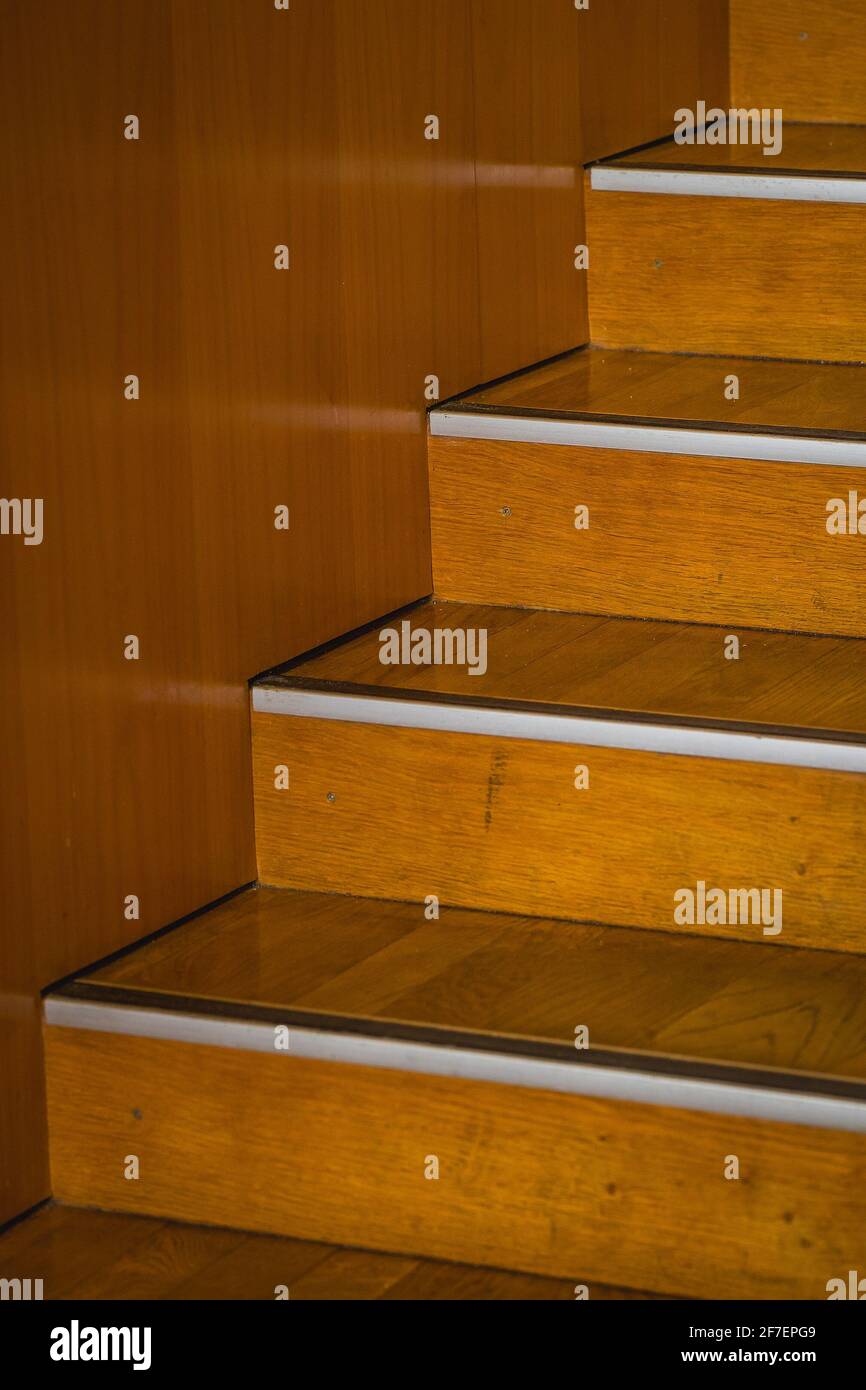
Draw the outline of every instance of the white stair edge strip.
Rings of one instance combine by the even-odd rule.
[[[252,688],[252,707],[258,713],[454,733],[674,755],[817,769],[836,772],[866,774],[866,745],[700,728],[676,724],[656,724],[528,711],[390,697],[348,695],[263,685]],[[480,678],[479,695],[484,689]]]
[[[861,468],[866,467],[866,441],[770,434],[739,433],[735,431],[647,425],[627,425],[545,417],[540,415],[502,415],[444,408],[430,413],[430,431],[434,437],[457,438],[668,454]]]
[[[725,170],[702,171],[634,168],[623,166],[594,166],[591,170],[591,186],[594,190],[663,195],[783,200],[847,204],[866,204],[866,178],[845,178],[806,173],[794,175],[768,172],[763,174],[729,172]],[[696,153],[695,162],[699,162],[700,156]]]
[[[273,1024],[250,1022],[49,996],[45,1001],[45,1020],[48,1026],[164,1040],[264,1053],[290,1059],[314,1060],[520,1087],[583,1096],[861,1133],[866,1133],[866,1103],[814,1094],[594,1065],[590,1062],[570,1064],[504,1053],[329,1032],[290,1026],[288,1051],[275,1052]]]

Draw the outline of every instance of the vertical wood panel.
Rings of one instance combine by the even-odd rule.
[[[662,133],[658,127],[660,76],[656,67],[658,32],[659,0],[598,0],[578,15],[581,26],[580,67],[585,163],[654,139]]]
[[[680,106],[695,109],[698,100],[703,99],[709,105],[729,106],[730,88],[729,35],[729,0],[659,0],[659,39],[660,105],[657,114],[662,134],[673,132],[675,113]]]
[[[3,620],[0,641],[0,840],[3,875],[0,915],[0,1225],[43,1199],[48,1187],[47,1129],[44,1107],[44,1081],[41,1046],[41,1025],[31,924],[19,909],[27,902],[31,847],[27,833],[29,810],[26,781],[19,774],[14,751],[20,747],[24,734],[23,723],[24,701],[14,655],[18,638],[12,588],[15,577],[8,538],[0,537],[0,614]],[[3,484],[15,474],[5,463],[0,474]]]
[[[581,341],[579,280],[570,267],[580,202],[567,180],[549,189],[548,172],[577,162],[576,66],[556,41],[576,17],[566,0],[544,0],[557,29],[508,2],[475,89],[474,63],[485,27],[467,0],[294,0],[289,11],[228,0],[12,0],[4,7],[0,82],[2,258],[7,293],[0,325],[2,495],[45,498],[45,542],[37,548],[3,536],[4,634],[16,633],[4,782],[15,831],[3,836],[2,1015],[16,1039],[4,1055],[2,1167],[21,1181],[4,1189],[3,1214],[42,1195],[40,1067],[33,1026],[34,989],[206,903],[255,876],[246,678],[430,591],[424,380],[437,374],[443,397]],[[475,124],[480,120],[485,188],[478,211]],[[519,166],[519,181],[501,190],[490,170]],[[274,247],[290,246],[291,270],[274,270]],[[122,659],[127,634],[140,637],[141,660]],[[290,507],[291,531],[274,530],[274,507]],[[124,400],[124,377],[140,376],[141,399]],[[140,117],[141,139],[123,139],[123,118]],[[440,141],[424,140],[424,119],[440,116]],[[140,918],[124,918],[126,895],[140,896]]]
[[[582,26],[580,59],[585,163],[671,135],[675,125],[674,114],[679,107],[693,107],[701,97],[710,105],[727,105],[729,92],[728,33],[728,0],[593,0],[588,10],[579,14]]]
[[[581,160],[579,81],[579,36],[582,17],[567,0],[472,0],[477,148],[479,267],[481,294],[482,379],[488,381],[587,342],[586,272],[575,269],[575,247],[584,241],[583,188],[577,173]]]

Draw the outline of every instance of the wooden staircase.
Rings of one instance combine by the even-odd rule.
[[[828,1282],[863,1266],[866,1222],[866,415],[865,135],[862,127],[787,127],[784,155],[772,164],[752,149],[661,144],[587,172],[593,346],[436,409],[431,416],[430,475],[436,597],[253,684],[253,758],[260,885],[55,992],[45,1003],[54,1192],[65,1202],[569,1280],[590,1294],[609,1286],[688,1298],[826,1298]]]

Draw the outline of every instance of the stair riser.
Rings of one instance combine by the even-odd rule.
[[[528,1089],[61,1028],[47,1028],[46,1044],[53,1183],[56,1198],[67,1203],[421,1255],[559,1276],[590,1284],[607,1282],[700,1298],[826,1298],[826,1282],[861,1267],[866,1203],[866,1136]],[[132,1153],[140,1158],[140,1180],[124,1179],[124,1161]],[[732,1154],[740,1160],[740,1181],[723,1176]],[[439,1180],[424,1178],[434,1155],[439,1165]]]
[[[828,534],[828,504],[832,499],[866,498],[866,469],[745,461],[540,444],[432,438],[429,445],[435,592],[444,599],[848,636],[866,636],[866,600],[863,583],[866,536]],[[589,529],[575,530],[575,506],[589,507]]]
[[[806,11],[802,0],[731,0],[730,17],[731,43],[731,101],[737,107],[782,106],[786,121],[849,123],[866,123],[866,94],[862,80],[866,57],[866,14],[859,0],[823,0]]]
[[[257,714],[253,718],[255,796],[260,881],[270,885],[418,901],[435,894],[446,904],[774,943],[866,952],[866,925],[862,889],[862,827],[866,818],[866,775],[458,733]],[[682,926],[675,921],[676,894],[701,882],[712,888],[782,890],[782,933],[766,935],[760,923]],[[290,770],[290,791],[276,791],[274,769],[285,764]],[[589,790],[574,789],[577,766],[589,768]]]
[[[864,207],[802,201],[683,196],[592,190],[587,186],[591,329],[592,342],[609,347],[631,347],[666,351],[861,362],[866,360],[866,263],[862,255]]]

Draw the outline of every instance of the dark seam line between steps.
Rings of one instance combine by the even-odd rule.
[[[848,442],[863,442],[866,438],[866,431],[818,430],[800,427],[714,420],[640,416],[627,414],[607,414],[579,411],[501,405],[468,400],[443,409],[462,416],[499,417],[511,419],[622,425],[638,428],[657,428],[680,432],[722,433],[728,435],[760,436]],[[790,466],[812,467],[819,466],[805,461],[775,460],[750,460],[746,463],[786,463]],[[501,443],[524,442],[501,439],[487,442]],[[850,464],[832,465],[851,468]],[[449,438],[441,434],[435,438]]]
[[[430,603],[434,596],[432,590],[381,616],[372,619],[360,626],[338,635],[319,645],[259,673],[248,680],[248,684],[251,688],[264,683],[299,665],[326,655],[336,649],[373,632],[384,623],[390,623]]]
[[[33,1218],[40,1212],[53,1205],[53,1198],[49,1196],[44,1198],[15,1215],[7,1221],[0,1224],[0,1238],[5,1236],[18,1226]]]
[[[404,702],[533,714],[543,717],[560,717],[670,728],[685,727],[691,729],[771,737],[787,737],[795,740],[856,745],[866,744],[866,733],[715,719],[705,717],[550,703],[537,703],[493,697],[329,680],[321,678],[298,676],[275,677],[257,688],[294,690]],[[732,754],[732,761],[743,760]]]
[[[705,1061],[695,1058],[609,1047],[587,1050],[584,1055],[571,1044],[515,1035],[462,1030],[442,1025],[405,1023],[401,1021],[210,998],[78,981],[56,992],[53,997],[118,1007],[150,1008],[162,1012],[192,1014],[221,1021],[259,1023],[423,1045],[521,1057],[525,1059],[557,1062],[576,1067],[595,1066],[615,1071],[626,1070],[687,1080],[708,1081],[866,1103],[866,1082],[821,1074],[755,1067],[747,1064]]]
[[[229,891],[178,919],[164,925],[130,942],[126,945],[42,987],[40,993],[44,997],[50,993],[55,993],[76,980],[83,974],[98,971],[111,965],[142,949],[170,933],[226,905],[236,898],[257,888],[258,880],[251,880]]]
[[[549,357],[541,359],[513,371],[485,381],[431,404],[426,411],[428,417],[443,409],[448,409],[451,405],[479,393],[497,388],[513,381],[518,381],[536,372],[549,367],[572,356],[589,351],[592,345],[588,341],[565,349]]]
[[[586,171],[598,166],[623,160],[634,154],[673,143],[674,139],[674,132],[673,131],[654,138],[609,155],[603,155],[588,161],[582,166]]]

